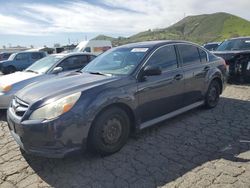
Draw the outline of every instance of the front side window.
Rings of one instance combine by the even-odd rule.
[[[180,44],[182,45],[178,45],[179,52],[182,59],[183,65],[183,66],[187,66],[193,64],[198,64],[202,61],[200,61],[200,57],[198,49],[196,46],[189,45],[187,44],[188,45],[184,44]]]
[[[24,53],[20,53],[22,54],[18,54],[17,53],[16,58],[17,61],[28,60],[28,54]]]
[[[80,69],[87,65],[88,61],[88,59],[86,55],[82,55],[84,56],[78,56],[70,57],[66,59],[61,63],[57,66],[60,67],[64,68],[63,69],[63,71],[67,71],[76,69]]]
[[[171,69],[176,68],[177,68],[177,59],[175,50],[174,46],[165,46],[167,47],[163,47],[157,50],[156,51],[149,60],[148,63],[148,65],[154,65],[158,66],[163,70]]]
[[[130,48],[123,47],[125,48],[115,48],[105,52],[97,57],[92,61],[82,70],[83,72],[94,73],[100,73],[114,75],[127,75],[133,72],[140,63],[145,56],[149,50],[149,48],[140,47]]]

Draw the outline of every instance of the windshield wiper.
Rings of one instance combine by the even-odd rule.
[[[98,75],[108,76],[112,76],[112,74],[108,74],[100,72],[88,72],[86,73]]]
[[[26,72],[30,72],[38,74],[40,73],[32,70],[26,70]]]

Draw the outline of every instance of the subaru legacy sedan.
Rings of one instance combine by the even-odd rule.
[[[31,154],[47,157],[62,157],[74,151],[79,151],[87,146],[87,148],[102,155],[108,155],[118,151],[124,146],[131,132],[143,129],[199,106],[203,105],[209,108],[213,108],[217,105],[220,95],[225,87],[226,75],[226,66],[224,60],[212,54],[203,48],[195,44],[183,41],[152,41],[125,45],[112,49],[97,57],[79,72],[72,73],[60,78],[42,82],[25,88],[17,93],[8,109],[7,116],[9,128],[13,137],[23,150]]]
[[[85,66],[92,60],[97,56],[87,53],[77,53],[63,54],[59,54],[51,55],[39,60],[33,64],[25,70],[21,72],[17,72],[7,75],[0,77],[0,109],[7,109],[15,93],[28,85],[33,84],[37,82],[41,82],[43,80],[50,79],[54,77],[62,76],[62,74],[68,73],[71,71],[75,71],[81,69]]]

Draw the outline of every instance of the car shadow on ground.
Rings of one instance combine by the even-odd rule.
[[[237,162],[249,162],[250,160],[238,157],[239,154],[246,152],[250,150],[250,128],[249,124],[250,118],[250,102],[246,101],[227,98],[222,98],[219,105],[215,109],[207,110],[201,108],[195,109],[172,119],[159,124],[151,128],[147,129],[132,137],[121,151],[113,155],[104,157],[93,155],[89,153],[80,154],[62,159],[50,159],[35,157],[23,154],[32,169],[46,182],[53,187],[84,187],[88,186],[95,187],[151,187],[162,186],[176,179],[210,161],[221,159]]]

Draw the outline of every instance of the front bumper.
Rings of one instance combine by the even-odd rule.
[[[13,95],[12,94],[8,94],[2,93],[0,91],[0,109],[7,109],[13,97]]]
[[[83,126],[76,122],[75,121],[76,119],[79,123],[79,118],[74,118],[71,113],[67,113],[56,119],[49,121],[37,121],[29,120],[23,121],[15,115],[11,109],[8,109],[7,114],[7,119],[9,128],[12,135],[15,140],[18,144],[26,153],[38,156],[52,158],[62,158],[69,154],[82,150],[86,145],[86,141],[87,135],[85,132],[86,126]]]

